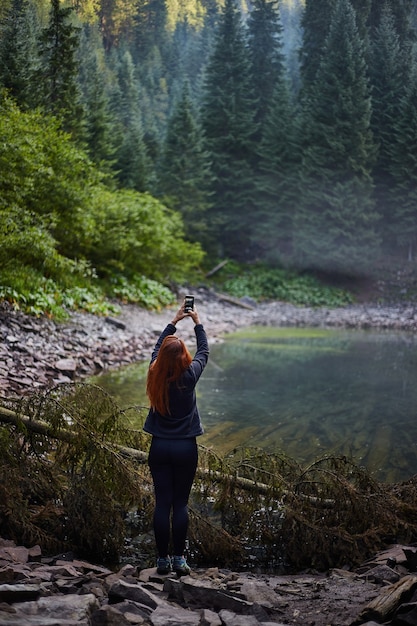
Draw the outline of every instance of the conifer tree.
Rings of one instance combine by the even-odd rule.
[[[208,161],[208,156],[203,147],[202,132],[193,109],[190,96],[188,83],[185,83],[181,96],[169,120],[160,166],[160,173],[158,189],[163,201],[169,208],[179,211],[183,217],[186,235],[192,240],[204,242],[206,227],[206,213],[209,203],[210,165]]]
[[[29,108],[37,102],[35,96],[37,87],[34,77],[37,65],[37,39],[39,28],[35,7],[26,0],[13,0],[12,5],[2,23],[0,33],[0,84],[7,89],[10,94],[22,108]]]
[[[380,17],[380,22],[373,32],[369,65],[369,73],[372,86],[372,110],[371,125],[375,140],[378,147],[376,162],[373,169],[373,175],[375,186],[375,194],[378,211],[383,218],[381,226],[384,239],[388,244],[393,224],[396,220],[395,207],[391,206],[392,196],[390,190],[393,184],[391,172],[391,146],[394,139],[394,131],[399,115],[399,103],[404,92],[408,77],[404,67],[400,39],[396,30],[394,18],[389,5],[385,5]]]
[[[329,31],[308,103],[304,103],[302,137],[304,142],[301,172],[301,209],[296,217],[296,247],[298,254],[298,262],[305,266],[340,272],[360,272],[375,252],[377,241],[375,230],[376,217],[372,197],[372,182],[370,173],[374,155],[374,147],[370,126],[371,108],[364,45],[359,35],[354,12],[349,0],[337,0]]]
[[[283,74],[277,82],[269,112],[265,120],[262,139],[259,150],[260,157],[257,193],[257,224],[254,230],[254,241],[261,257],[269,261],[290,264],[293,257],[293,244],[295,209],[299,199],[299,181],[298,176],[301,153],[298,138],[297,126],[298,122],[297,109],[291,96],[288,81]]]
[[[257,99],[256,121],[259,126],[258,130],[260,135],[263,122],[270,106],[276,83],[283,72],[282,35],[282,27],[279,17],[277,0],[255,0],[248,21],[248,46],[252,72],[252,86]]]
[[[251,232],[256,218],[254,214],[254,179],[252,161],[255,149],[254,142],[256,127],[254,120],[255,110],[255,102],[252,87],[250,66],[246,50],[246,39],[240,12],[233,0],[226,0],[218,30],[216,34],[213,51],[208,63],[205,80],[201,116],[206,145],[212,165],[212,208],[209,214],[211,233],[217,254],[241,258],[250,255]]]
[[[335,3],[334,0],[306,0],[305,8],[302,18],[303,38],[303,42],[300,54],[300,67],[303,89],[307,89],[310,84],[314,81],[322,56],[324,43],[327,37]]]
[[[64,130],[71,133],[75,138],[82,142],[84,129],[83,127],[84,113],[81,103],[81,94],[78,82],[78,61],[77,54],[79,42],[79,30],[71,22],[72,8],[61,6],[60,0],[51,0],[51,6],[49,24],[40,34],[40,66],[37,74],[38,84],[42,86],[41,103],[45,111],[58,117],[61,121]]]
[[[116,122],[110,110],[110,101],[108,93],[110,80],[100,34],[95,27],[86,25],[80,39],[80,81],[85,112],[86,128],[86,140],[87,150],[92,160],[104,171],[109,171],[114,164],[115,144],[113,134],[113,127]]]
[[[117,82],[111,95],[111,110],[116,120],[114,131],[116,146],[114,170],[121,186],[139,191],[144,191],[148,189],[149,163],[146,147],[144,140],[141,114],[139,106],[140,94],[140,86],[135,76],[135,69],[130,51],[121,49],[114,57],[116,68]]]
[[[397,117],[394,124],[394,135],[389,147],[390,155],[390,175],[394,183],[390,191],[392,210],[393,214],[390,223],[391,235],[393,239],[393,248],[399,250],[403,257],[411,261],[417,257],[417,155],[416,151],[417,141],[417,66],[414,65],[405,93],[400,100]]]

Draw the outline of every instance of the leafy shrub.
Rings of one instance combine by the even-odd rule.
[[[74,286],[64,287],[52,279],[45,278],[40,272],[33,268],[17,264],[14,268],[0,270],[0,298],[12,303],[14,307],[23,311],[28,314],[36,316],[47,315],[60,320],[67,318],[69,309],[76,309],[104,315],[117,312],[118,308],[113,304],[106,300],[103,291],[97,286],[82,287]]]
[[[222,287],[230,294],[237,297],[249,296],[257,300],[280,300],[298,305],[311,306],[343,306],[352,302],[352,298],[350,294],[340,289],[323,285],[311,276],[301,275],[278,268],[269,268],[263,265],[241,268],[235,265],[232,269],[233,274],[223,281]]]
[[[103,187],[97,189],[92,201],[93,205],[92,212],[95,223],[95,235],[84,250],[85,257],[90,258],[100,275],[110,277],[115,274],[122,274],[129,276],[135,274],[144,275],[161,282],[184,280],[203,258],[203,252],[199,244],[186,242],[184,238],[182,219],[179,214],[168,209],[149,194],[128,190],[112,191]]]
[[[2,138],[0,145],[0,189],[1,207],[16,207],[33,215],[43,216],[43,228],[47,223],[47,228],[57,243],[60,253],[70,257],[77,257],[80,243],[91,236],[94,225],[90,219],[89,206],[92,189],[104,177],[93,165],[86,154],[71,142],[70,136],[60,131],[58,121],[35,112],[23,112],[9,99],[0,94],[0,134]]]
[[[173,293],[166,287],[158,282],[141,275],[135,275],[129,279],[123,276],[115,277],[110,281],[111,287],[111,295],[127,303],[134,303],[149,309],[156,309],[173,304],[176,300]]]
[[[92,163],[86,154],[72,143],[70,137],[61,131],[57,121],[35,112],[21,112],[13,101],[0,92],[0,250],[0,295],[34,316],[44,314],[63,317],[67,308],[79,308],[96,313],[106,313],[115,309],[105,298],[106,294],[141,304],[150,308],[159,307],[172,302],[172,294],[165,284],[187,280],[203,258],[202,246],[185,242],[182,218],[151,196],[130,190],[115,190],[103,185],[104,176]],[[98,283],[97,276],[106,282]]]

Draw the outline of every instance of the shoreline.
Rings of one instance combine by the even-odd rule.
[[[0,365],[0,394],[26,395],[42,391],[52,385],[77,381],[93,374],[149,358],[157,335],[172,318],[176,306],[157,312],[148,311],[132,305],[122,305],[119,317],[103,318],[85,313],[73,313],[69,321],[61,324],[45,318],[31,318],[0,303],[1,360]],[[333,569],[321,573],[311,570],[281,576],[251,573],[226,573],[222,570],[196,570],[189,581],[174,581],[175,589],[184,587],[191,602],[187,609],[187,615],[208,611],[211,596],[204,596],[201,608],[196,609],[191,601],[194,593],[199,599],[202,587],[212,594],[213,585],[224,599],[223,579],[230,580],[230,588],[235,592],[237,582],[247,594],[242,615],[231,611],[229,624],[243,623],[248,618],[248,600],[262,604],[260,594],[265,592],[267,617],[252,618],[251,624],[268,623],[325,626],[352,626],[368,622],[377,614],[371,612],[372,601],[383,603],[386,594],[409,581],[417,585],[417,579],[408,565],[407,554],[415,551],[414,545],[393,544],[357,569]],[[361,304],[337,309],[298,307],[278,302],[263,303],[250,308],[228,302],[207,292],[196,294],[197,307],[212,344],[221,341],[224,335],[249,326],[348,328],[414,332],[417,328],[417,309],[412,305],[383,306],[372,304]],[[183,602],[168,593],[165,581],[155,580],[155,570],[137,571],[129,565],[120,570],[128,576],[125,584],[129,592],[142,593],[142,586],[157,585],[153,590],[165,601],[168,595],[170,613],[178,611],[179,619],[183,619]],[[70,561],[71,571],[60,570],[59,577],[71,588],[85,578],[87,585],[91,584],[87,564]],[[115,618],[124,623],[118,612],[118,602],[106,604],[109,588],[97,590],[96,612],[115,612]],[[392,612],[403,614],[417,609],[417,603],[404,604],[403,596],[398,595]],[[51,596],[56,616],[60,613],[64,602],[61,589],[56,588]],[[194,336],[193,325],[185,319],[178,327],[179,334],[186,340]],[[22,618],[23,604],[16,600],[10,605],[16,613],[16,625]],[[7,582],[15,587],[14,594],[23,589],[9,567],[10,577]],[[35,615],[40,615],[45,598],[40,597],[31,607]],[[0,611],[0,623],[9,623],[10,611]],[[270,600],[278,594],[276,613],[271,611]],[[146,617],[142,624],[157,623]],[[394,624],[396,620],[388,621],[381,616],[385,624]],[[108,573],[112,585],[116,574]],[[217,613],[210,624],[218,624]],[[72,600],[87,597],[79,593]],[[156,620],[159,614],[155,610],[152,617]],[[60,568],[70,565],[58,562]],[[41,563],[35,563],[36,571]]]
[[[2,302],[0,306],[0,395],[25,395],[64,383],[79,381],[107,370],[113,370],[128,364],[149,359],[156,337],[172,318],[176,306],[157,311],[149,311],[135,305],[121,304],[118,317],[100,317],[89,313],[72,312],[68,321],[60,323],[45,317],[35,318],[14,310],[12,306]],[[340,308],[326,308],[300,307],[282,302],[268,302],[257,304],[245,299],[235,300],[202,289],[195,292],[197,307],[211,343],[221,342],[225,335],[249,326],[294,327],[365,329],[415,332],[417,328],[417,306],[409,303],[388,305],[372,304],[355,304]],[[178,327],[178,332],[184,340],[192,340],[194,335],[192,323],[185,319]]]

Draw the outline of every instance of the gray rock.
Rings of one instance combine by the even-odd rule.
[[[41,592],[41,588],[37,585],[24,585],[16,584],[14,585],[4,584],[0,586],[0,602],[5,602],[10,604],[14,603],[23,602],[30,600],[35,600],[40,597]]]
[[[105,605],[93,613],[91,617],[91,626],[131,626],[131,622],[118,610],[117,606],[109,605]]]
[[[258,620],[252,615],[238,615],[230,611],[226,610],[221,610],[219,613],[223,626],[259,626]]]
[[[163,600],[159,598],[153,593],[149,591],[142,585],[138,583],[133,584],[119,578],[110,588],[108,594],[110,604],[111,603],[116,603],[123,600],[130,600],[148,606],[153,609],[155,609],[160,605],[164,604]]]
[[[160,606],[151,614],[150,619],[152,626],[200,626],[200,616],[195,612],[179,607],[174,607],[166,605],[167,606]]]

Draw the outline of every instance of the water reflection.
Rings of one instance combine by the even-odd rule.
[[[238,445],[257,445],[269,450],[282,451],[304,464],[324,454],[346,454],[372,471],[378,479],[392,482],[408,478],[417,471],[417,422],[416,418],[417,392],[416,377],[417,371],[416,338],[408,333],[341,331],[310,329],[277,329],[256,327],[228,336],[224,343],[212,346],[209,364],[198,386],[198,398],[206,433],[198,440],[223,454]],[[95,381],[114,395],[122,406],[135,404],[147,405],[144,392],[147,362],[103,376]]]

